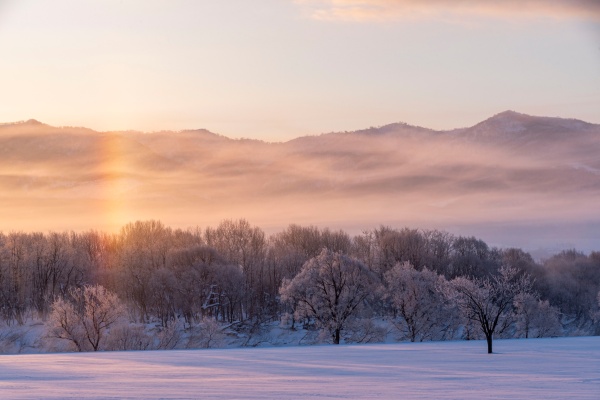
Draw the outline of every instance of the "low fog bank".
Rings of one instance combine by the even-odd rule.
[[[443,229],[454,233],[477,235],[496,245],[521,247],[540,254],[571,246],[586,251],[600,248],[600,126],[580,121],[556,118],[534,117],[507,111],[471,127],[449,131],[435,131],[403,124],[296,139],[285,143],[268,143],[252,140],[233,140],[203,130],[176,132],[96,132],[82,128],[57,128],[33,121],[0,126],[0,231],[88,230],[95,229],[115,232],[125,223],[135,220],[159,219],[173,227],[208,226],[227,218],[246,218],[268,231],[278,231],[291,222],[346,230],[354,234],[380,224]]]

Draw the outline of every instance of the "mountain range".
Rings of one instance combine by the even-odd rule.
[[[173,227],[211,226],[226,218],[244,218],[270,232],[294,223],[342,228],[352,233],[382,225],[445,229],[457,234],[480,236],[495,245],[531,248],[577,247],[584,250],[600,249],[600,125],[569,119],[530,116],[507,110],[471,127],[440,131],[399,123],[351,132],[336,132],[275,143],[244,139],[232,139],[204,130],[147,132],[100,132],[78,127],[53,127],[34,120],[0,125],[0,230],[114,230],[128,222],[140,219],[158,219]]]

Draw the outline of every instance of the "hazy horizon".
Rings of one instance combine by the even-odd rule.
[[[450,132],[473,127],[478,124],[496,116],[508,113],[518,114],[530,117],[549,118],[555,118],[586,123],[596,125],[600,125],[599,123],[563,115],[534,115],[523,113],[518,110],[508,109],[500,110],[487,116],[483,119],[474,121],[466,125],[435,128],[423,125],[414,124],[409,121],[389,121],[380,125],[366,125],[353,130],[344,130],[340,129],[313,133],[285,138],[281,140],[272,140],[247,137],[236,135],[229,136],[220,132],[210,130],[202,126],[187,127],[180,129],[174,129],[142,130],[130,128],[109,130],[99,130],[91,126],[60,124],[51,124],[43,120],[34,117],[20,120],[10,121],[0,121],[0,126],[5,126],[25,124],[36,124],[45,125],[54,128],[81,129],[98,133],[110,134],[111,133],[131,133],[150,134],[195,132],[205,132],[228,139],[239,141],[250,140],[254,140],[272,144],[277,144],[284,143],[308,137],[315,137],[329,134],[355,132],[362,132],[375,129],[378,130],[399,125],[403,125],[412,128],[422,128],[434,132]]]

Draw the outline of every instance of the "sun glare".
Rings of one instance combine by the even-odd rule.
[[[101,167],[100,178],[101,193],[100,193],[102,208],[99,212],[101,213],[104,223],[111,231],[115,231],[129,221],[128,215],[130,200],[127,193],[128,189],[127,166],[123,140],[118,136],[114,134],[106,133],[100,150],[103,162]]]

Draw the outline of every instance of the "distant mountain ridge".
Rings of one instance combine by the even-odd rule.
[[[591,226],[582,237],[589,241],[600,234],[600,125],[569,119],[530,116],[506,110],[471,127],[440,131],[399,123],[349,132],[336,132],[273,143],[247,139],[231,139],[203,129],[145,133],[132,131],[118,132],[98,132],[86,128],[50,126],[35,120],[0,125],[0,231],[63,229],[115,229],[126,222],[138,219],[160,219],[172,226],[186,226],[213,224],[224,218],[244,217],[261,226],[274,229],[293,223],[315,224],[357,231],[380,224],[443,228],[471,226],[475,233],[491,226],[502,227],[577,224]],[[570,236],[559,240],[569,243]]]
[[[311,138],[340,134],[363,134],[361,135],[416,133],[460,133],[465,132],[485,134],[496,133],[517,133],[544,130],[554,132],[562,130],[577,131],[587,131],[596,129],[599,125],[576,119],[553,117],[533,116],[509,110],[499,113],[470,127],[437,130],[409,124],[404,122],[396,122],[377,127],[373,127],[352,131],[323,133],[319,135],[302,136],[289,140],[291,142]],[[35,127],[52,130],[84,131],[102,133],[123,133],[151,135],[168,133],[173,134],[198,134],[206,138],[238,140],[262,141],[258,139],[232,139],[205,129],[187,129],[176,131],[167,130],[150,132],[145,132],[132,130],[122,131],[95,131],[87,127],[65,126],[55,127],[34,119],[30,119],[25,121],[9,122],[0,123],[0,128],[22,128],[26,129]],[[276,143],[287,143],[285,142],[272,142]]]

